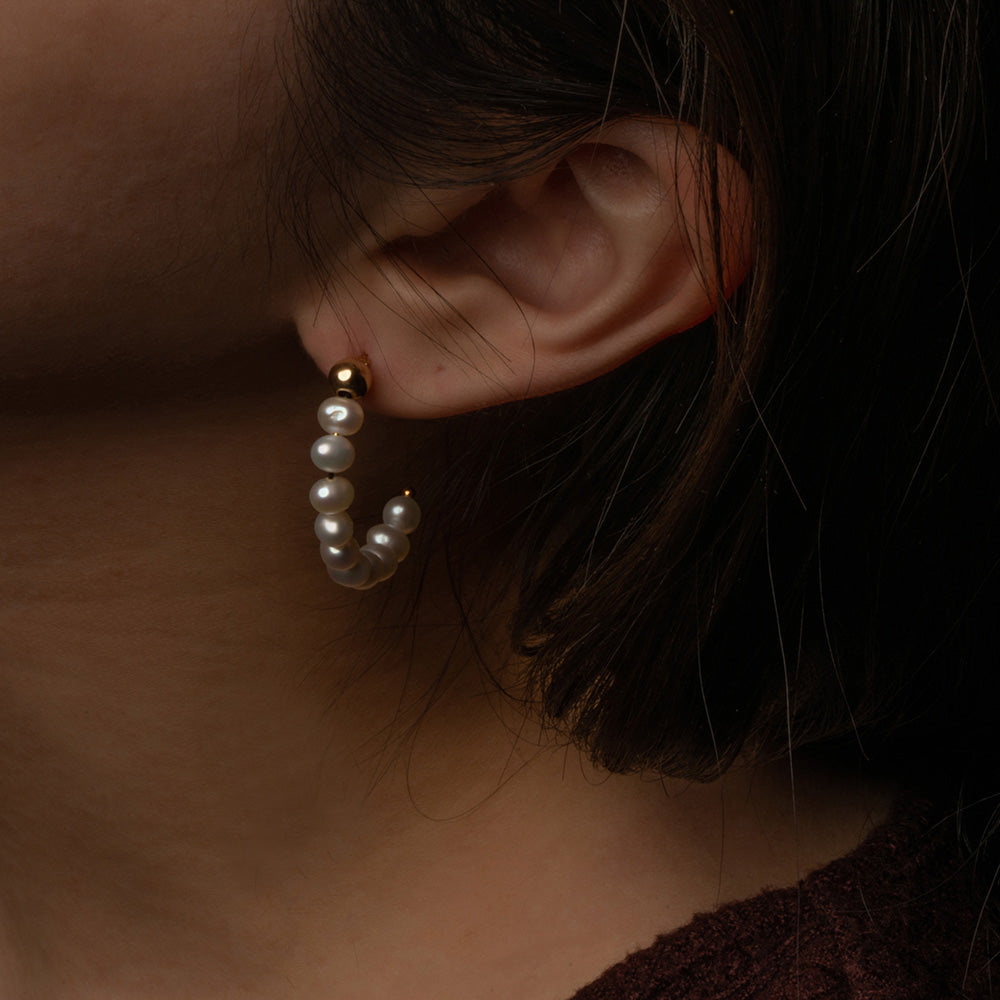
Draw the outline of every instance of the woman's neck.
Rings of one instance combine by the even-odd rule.
[[[308,451],[322,385],[295,351],[263,349],[221,372],[127,406],[55,391],[46,410],[2,415],[5,482],[0,498],[0,803],[0,972],[4,997],[338,996],[338,1000],[492,995],[491,990],[530,999],[568,994],[628,951],[718,902],[784,881],[850,848],[885,803],[885,792],[822,779],[815,796],[800,788],[796,828],[784,768],[733,777],[723,786],[697,786],[668,795],[660,782],[598,775],[528,722],[485,682],[452,603],[430,585],[405,627],[393,602],[339,590],[325,578],[310,532]],[[476,635],[477,655],[504,660],[501,619]],[[377,422],[360,448],[377,454]]]

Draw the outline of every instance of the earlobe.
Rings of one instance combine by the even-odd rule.
[[[708,158],[694,129],[666,120],[635,119],[615,123],[530,176],[495,186],[434,192],[410,187],[383,211],[378,242],[325,292],[319,306],[304,300],[298,320],[303,341],[323,370],[346,353],[367,353],[380,370],[379,390],[369,405],[400,416],[433,417],[555,391],[601,376],[660,340],[705,320],[742,279],[750,265],[749,181],[734,159],[723,150],[712,150],[716,164],[713,190]]]

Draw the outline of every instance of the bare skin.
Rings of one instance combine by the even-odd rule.
[[[333,588],[316,559],[303,495],[312,476],[305,454],[321,382],[291,344],[221,368],[210,381],[123,411],[114,403],[9,417],[3,434],[6,480],[0,503],[2,642],[0,900],[4,997],[277,997],[564,997],[631,950],[715,904],[784,883],[853,847],[886,807],[884,793],[806,771],[800,778],[794,819],[785,766],[731,775],[723,785],[691,787],[596,775],[493,695],[461,648],[455,677],[409,741],[407,731],[458,630],[446,599],[427,600],[403,642],[385,644],[385,626],[396,609]],[[371,453],[387,428],[376,423],[364,432]],[[75,445],[57,452],[68,422]],[[347,677],[374,659],[373,669],[352,682]]]
[[[0,182],[5,197],[0,233],[0,804],[0,994],[12,1000],[263,998],[561,1000],[638,946],[722,902],[784,884],[852,848],[886,811],[888,791],[802,766],[793,798],[786,764],[734,773],[718,784],[694,787],[597,774],[490,689],[466,643],[442,568],[433,563],[416,617],[403,623],[407,565],[395,598],[338,591],[318,564],[305,495],[314,475],[307,455],[325,385],[298,347],[290,320],[306,271],[289,246],[273,242],[260,181],[283,89],[267,58],[286,43],[284,4],[22,0],[0,14]],[[434,431],[373,419],[359,440],[359,507],[371,511],[400,486],[398,462]],[[503,608],[476,625],[481,652],[495,669],[507,664]],[[437,689],[444,649],[452,651],[447,684]]]

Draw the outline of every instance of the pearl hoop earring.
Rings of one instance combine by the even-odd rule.
[[[354,525],[348,511],[355,493],[352,483],[342,475],[355,461],[355,449],[349,438],[361,429],[365,415],[360,401],[373,385],[368,357],[346,359],[335,366],[328,375],[335,394],[323,402],[318,411],[319,424],[326,433],[315,441],[311,451],[313,463],[328,475],[315,483],[310,492],[310,501],[316,512],[315,531],[320,543],[320,554],[331,578],[340,585],[356,589],[368,589],[389,578],[410,551],[409,535],[419,526],[421,515],[419,507],[408,490],[389,500],[383,510],[383,522],[370,529],[365,544],[359,546],[353,535]]]

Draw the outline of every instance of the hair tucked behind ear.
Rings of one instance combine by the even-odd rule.
[[[707,199],[718,198],[711,151],[721,144],[752,179],[755,264],[749,279],[710,321],[573,393],[462,420],[453,465],[427,505],[477,515],[487,480],[509,497],[504,534],[521,573],[514,634],[542,709],[606,766],[710,778],[735,758],[842,739],[885,765],[902,754],[917,773],[934,763],[952,782],[995,759],[991,723],[1000,550],[998,414],[992,384],[997,368],[997,215],[987,211],[986,129],[996,133],[996,102],[983,99],[978,72],[988,38],[975,0],[945,4],[916,0],[851,4],[814,0],[639,0],[566,4],[539,0],[309,4],[300,18],[305,55],[300,131],[311,161],[345,192],[355,172],[425,184],[448,185],[508,179],[553,156],[607,118],[654,114],[696,125],[703,140]]]

